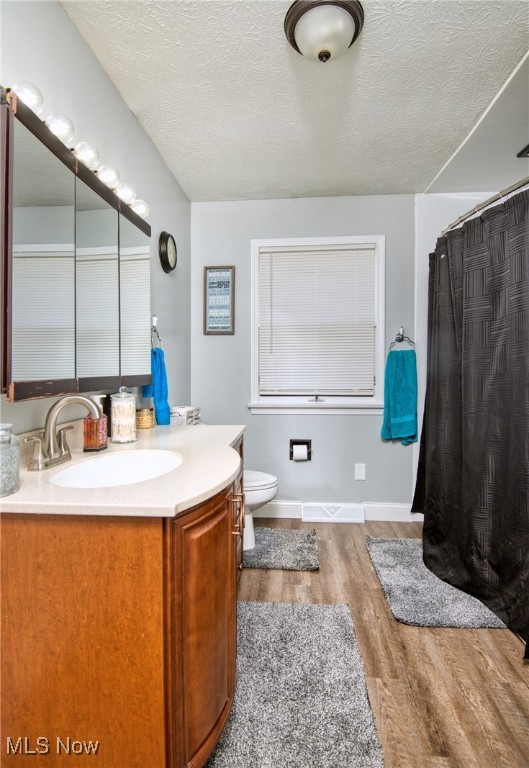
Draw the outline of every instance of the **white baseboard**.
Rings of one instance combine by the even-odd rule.
[[[364,514],[364,509],[362,504],[357,504],[345,503],[341,504],[337,503],[308,503],[302,505],[302,520],[308,522],[358,523],[362,523],[365,521]]]
[[[252,513],[254,518],[271,518],[298,519],[313,522],[362,522],[356,512],[347,519],[347,515],[342,513],[333,516],[323,513],[320,519],[317,515],[317,509],[312,509],[307,516],[308,507],[328,508],[332,510],[341,510],[347,507],[363,507],[364,521],[411,522],[421,522],[425,517],[421,514],[411,514],[411,504],[365,502],[361,505],[335,504],[337,503],[304,504],[300,501],[292,501],[274,500]]]
[[[417,513],[411,513],[411,504],[387,503],[364,502],[365,521],[372,521],[403,522],[422,522],[424,519],[424,515]]]
[[[274,500],[252,513],[254,518],[279,518],[302,519],[302,501],[288,501]]]

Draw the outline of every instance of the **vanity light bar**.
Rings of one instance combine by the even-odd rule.
[[[151,228],[144,217],[118,197],[116,193],[101,181],[97,172],[93,171],[78,158],[73,150],[69,149],[50,129],[42,119],[29,107],[11,89],[0,86],[0,90],[9,108],[7,112],[14,116],[46,146],[76,175],[111,205],[115,209],[126,217],[146,235],[151,236]]]
[[[101,164],[99,152],[93,144],[82,140],[71,150],[77,159],[98,177],[109,188],[115,190],[117,195],[123,203],[131,208],[140,218],[146,218],[151,210],[146,202],[137,198],[135,190],[125,182],[120,182],[119,172],[112,166]],[[43,98],[39,89],[31,83],[24,82],[5,89],[9,104],[14,98],[15,102],[12,106],[15,114],[17,110],[17,99],[24,103],[37,117],[43,110]],[[70,118],[63,114],[51,114],[44,121],[49,130],[61,141],[67,146],[75,134],[75,128]]]

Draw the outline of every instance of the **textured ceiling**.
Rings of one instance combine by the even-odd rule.
[[[188,196],[193,201],[423,192],[456,150],[527,51],[529,40],[529,0],[363,0],[365,26],[359,38],[343,58],[324,64],[311,62],[294,51],[284,38],[283,21],[291,0],[64,0],[63,5]]]
[[[518,158],[517,154],[529,143],[529,54],[513,74],[505,88],[498,95],[487,112],[457,153],[456,157],[444,167],[427,191],[433,193],[494,191],[508,188],[512,183],[529,176],[529,159]]]

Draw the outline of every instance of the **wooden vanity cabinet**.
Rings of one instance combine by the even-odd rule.
[[[95,764],[100,768],[200,768],[211,753],[229,714],[235,689],[237,553],[239,531],[235,530],[241,507],[241,476],[221,493],[175,518],[134,518],[3,514],[1,521],[1,697],[1,768],[25,764],[23,755],[38,755],[37,763],[48,768]],[[96,757],[84,751],[83,742],[99,743]]]

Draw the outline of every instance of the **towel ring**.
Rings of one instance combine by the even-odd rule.
[[[413,346],[415,346],[415,342],[408,336],[404,334],[404,328],[400,326],[399,331],[395,336],[394,339],[390,344],[390,349],[392,349],[395,344],[405,341],[409,342]]]

